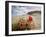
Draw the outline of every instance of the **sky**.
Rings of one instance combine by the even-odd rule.
[[[24,15],[28,13],[28,12],[35,11],[40,11],[41,9],[41,7],[35,6],[12,6],[12,11],[11,9],[12,13],[12,16]]]

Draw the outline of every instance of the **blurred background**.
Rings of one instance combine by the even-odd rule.
[[[12,6],[12,10],[11,11],[12,11],[12,29],[13,29],[13,31],[16,30],[17,27],[20,25],[16,23],[20,22],[22,19],[26,21],[25,23],[26,23],[29,16],[32,16],[33,21],[35,24],[34,24],[30,26],[29,24],[28,29],[30,27],[30,30],[34,29],[33,30],[38,30],[38,29],[41,29],[41,7],[40,6],[38,7],[38,6]],[[24,25],[23,29],[25,27],[26,28],[26,26]],[[19,27],[22,28],[22,26]],[[31,22],[30,23],[31,24]],[[34,26],[32,27],[32,26]],[[20,21],[19,20],[20,20]],[[34,27],[34,28],[33,28]]]

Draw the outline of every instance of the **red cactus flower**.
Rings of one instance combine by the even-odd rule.
[[[32,21],[32,16],[29,16],[29,21]]]

